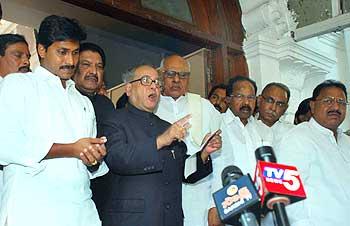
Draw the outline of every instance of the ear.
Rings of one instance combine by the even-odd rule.
[[[263,99],[261,95],[259,95],[256,103],[257,107],[261,106],[261,101],[262,103]]]
[[[312,115],[314,114],[315,104],[315,102],[311,100],[309,103],[310,108]]]
[[[42,44],[38,44],[37,49],[38,54],[40,57],[41,58],[45,58],[46,56],[47,50]]]
[[[125,92],[128,97],[131,95],[132,85],[131,83],[127,83],[125,87]]]

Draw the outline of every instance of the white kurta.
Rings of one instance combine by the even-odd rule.
[[[207,225],[207,207],[210,197],[211,199],[210,188],[212,174],[194,184],[183,184],[182,201],[184,213],[184,226],[202,226]],[[160,101],[155,113],[157,115],[162,119],[172,123],[191,113],[189,104],[188,95],[184,95],[176,100],[167,96],[161,96]],[[200,111],[202,115],[200,136],[203,137],[209,132],[213,132],[220,127],[219,126],[221,119],[221,115],[213,106],[209,101],[203,98],[200,98],[200,109],[196,109]],[[199,151],[199,146],[194,142],[191,128],[184,140],[187,146],[188,154],[192,155]],[[192,115],[192,120],[199,120]]]
[[[292,124],[289,124],[284,122],[278,121],[276,122],[270,127],[263,123],[261,120],[255,119],[256,121],[257,128],[260,135],[264,136],[267,130],[271,130],[267,133],[272,134],[271,146],[272,145],[274,149],[279,143],[283,137],[284,136],[294,127]]]
[[[2,193],[3,187],[3,172],[4,171],[0,170],[0,204],[1,202]],[[1,75],[0,78],[0,90],[1,88],[1,82],[3,81],[3,77]]]
[[[306,191],[307,199],[303,201],[293,204],[287,207],[287,212],[292,226],[328,226],[332,225],[343,226],[349,226],[350,200],[350,138],[339,129],[337,142],[330,130],[320,125],[313,119],[309,120],[311,121],[300,124],[290,131],[282,140],[276,151],[279,162],[297,167],[299,171]]]
[[[54,143],[72,143],[83,137],[94,137],[96,133],[96,127],[94,111],[91,102],[76,90],[73,81],[68,80],[66,89],[63,88],[60,79],[42,67],[38,67],[33,73],[21,74],[14,74],[5,78],[0,89],[0,123],[1,127],[0,134],[1,143],[0,156],[0,164],[4,165],[4,184],[3,197],[0,208],[0,225],[17,226],[96,226],[101,225],[94,203],[91,199],[90,179],[104,174],[109,170],[103,162],[98,171],[91,175],[82,161],[76,158],[61,158],[42,160],[47,154]]]
[[[220,155],[216,155],[212,158],[213,164],[213,174],[214,178],[212,182],[211,193],[213,193],[222,188],[221,174],[224,168],[230,165],[234,165],[240,168],[243,174],[249,173],[253,180],[256,166],[255,150],[259,147],[266,145],[270,146],[273,139],[273,135],[271,129],[263,127],[258,129],[257,121],[252,117],[248,118],[248,123],[244,126],[240,119],[234,115],[229,108],[222,116],[221,131],[222,129],[222,142],[223,140],[222,149],[217,153]],[[273,225],[271,217],[269,217],[262,220],[262,225]],[[209,208],[216,207],[212,198],[209,203]]]

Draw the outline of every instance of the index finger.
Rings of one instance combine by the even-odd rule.
[[[107,138],[105,137],[101,137],[99,138],[90,138],[89,141],[90,143],[95,144],[103,144],[107,142]]]
[[[192,117],[191,114],[189,114],[179,120],[175,122],[177,125],[178,123],[178,125],[183,127],[187,122],[188,124],[189,119]]]

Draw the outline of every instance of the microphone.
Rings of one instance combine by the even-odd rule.
[[[259,207],[260,198],[249,174],[244,176],[242,172],[238,167],[234,166],[227,166],[222,172],[221,176],[223,185],[223,188],[217,191],[213,195],[214,201],[220,218],[223,223],[233,225],[251,226],[255,226],[259,225],[256,219],[256,215],[260,215]]]
[[[298,171],[296,167],[276,163],[276,158],[272,147],[268,146],[263,146],[255,150],[257,162],[254,181],[258,189],[259,194],[261,198],[261,203],[263,214],[265,214],[272,209],[275,214],[277,226],[288,226],[290,225],[286,211],[285,206],[295,202],[300,201],[306,198],[306,195]]]

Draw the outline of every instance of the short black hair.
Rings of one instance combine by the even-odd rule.
[[[290,96],[290,91],[289,89],[285,84],[276,82],[272,82],[268,84],[267,84],[262,91],[262,94],[271,87],[276,87],[280,88],[286,92],[287,94],[287,99],[289,102]]]
[[[86,43],[81,43],[80,48],[80,53],[86,51],[91,51],[99,54],[101,57],[103,65],[104,68],[106,64],[106,59],[104,51],[101,47],[96,44],[88,42],[84,42]]]
[[[320,94],[320,92],[324,89],[332,87],[335,87],[341,89],[344,93],[347,101],[347,93],[345,85],[341,82],[336,80],[330,79],[328,80],[326,80],[318,85],[316,87],[313,91],[312,98],[313,101],[317,100],[316,99]]]
[[[236,77],[230,79],[228,83],[228,85],[226,91],[226,96],[228,96],[232,95],[233,87],[237,82],[246,81],[250,82],[253,86],[255,91],[255,96],[257,93],[257,87],[256,82],[249,78],[241,75],[239,75],[235,76]]]
[[[28,47],[28,44],[23,35],[15,34],[1,34],[0,37],[0,55],[3,56],[5,55],[5,52],[8,47],[9,46],[18,43],[25,43]]]
[[[68,40],[81,41],[86,39],[86,33],[82,27],[79,24],[77,20],[55,15],[52,15],[47,17],[41,22],[37,39],[37,43],[43,45],[46,49],[52,44],[57,41],[64,41]]]
[[[210,98],[217,89],[224,89],[226,92],[227,86],[224,84],[220,84],[213,86],[208,95],[208,100]]]

